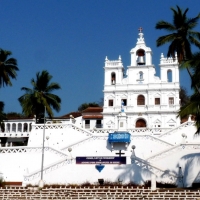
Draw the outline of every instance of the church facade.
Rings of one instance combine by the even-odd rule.
[[[109,60],[106,56],[104,70],[104,89],[103,126],[105,128],[123,129],[144,128],[172,128],[180,125],[180,120],[177,120],[177,112],[180,108],[179,89],[180,91],[178,60],[170,58],[165,58],[163,54],[161,54],[160,63],[160,77],[155,76],[156,72],[155,67],[152,63],[152,49],[146,46],[143,33],[139,31],[139,36],[135,47],[130,50],[131,62],[126,71],[123,65],[121,57],[119,56],[118,60]],[[123,118],[124,122],[118,122],[121,114],[121,109],[122,103],[124,112],[127,115]]]
[[[5,128],[0,130],[0,174],[6,182],[17,182],[26,185],[30,184],[37,185],[42,180],[47,184],[79,184],[87,182],[93,183],[97,183],[98,179],[103,179],[112,182],[144,184],[144,182],[153,179],[159,182],[172,183],[182,187],[189,187],[194,183],[200,183],[200,172],[199,168],[200,158],[200,137],[193,134],[197,131],[194,123],[189,116],[188,121],[181,124],[177,116],[177,112],[180,107],[179,90],[180,90],[179,79],[179,71],[177,58],[166,58],[161,53],[160,64],[160,77],[156,76],[155,66],[152,63],[152,52],[150,48],[146,46],[143,33],[140,30],[138,39],[135,47],[130,51],[131,57],[131,64],[125,69],[120,56],[117,60],[111,61],[106,57],[104,69],[105,75],[103,92],[104,94],[104,103],[103,108],[89,108],[82,112],[82,116],[78,113],[74,112],[62,117],[51,120],[47,120],[45,124],[40,124],[36,123],[35,119],[16,119],[4,121]]]

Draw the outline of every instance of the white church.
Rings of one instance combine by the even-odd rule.
[[[170,183],[175,184],[180,187],[189,187],[194,183],[200,183],[200,138],[194,134],[196,129],[193,121],[190,116],[187,121],[182,124],[176,114],[180,107],[179,89],[180,91],[179,76],[178,59],[166,58],[162,53],[160,59],[160,77],[155,76],[156,72],[155,67],[152,63],[152,49],[146,46],[144,35],[140,29],[138,38],[135,47],[130,50],[131,62],[126,71],[123,65],[121,56],[116,60],[110,60],[106,56],[104,70],[104,103],[103,108],[97,107],[85,109],[80,115],[69,115],[49,120],[44,124],[39,124],[35,123],[35,119],[10,119],[4,122],[5,126],[5,130],[0,130],[0,176],[8,183],[18,183],[24,185],[30,184],[35,185],[42,181],[46,184],[71,184],[69,183],[80,184],[85,182],[96,183],[100,179],[104,179],[104,181],[143,184],[152,178],[158,182]]]

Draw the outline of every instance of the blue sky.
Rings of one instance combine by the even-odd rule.
[[[166,0],[142,0],[138,1],[132,0],[30,0],[0,0],[0,6],[1,10],[0,15],[1,22],[0,35],[0,48],[12,51],[12,56],[18,60],[18,66],[20,70],[18,73],[17,80],[12,80],[13,86],[0,89],[0,101],[4,101],[5,105],[4,112],[21,112],[21,107],[17,99],[24,94],[20,87],[31,87],[30,82],[31,78],[35,78],[36,71],[48,70],[53,77],[52,81],[60,84],[62,89],[56,93],[62,100],[61,111],[54,116],[61,116],[72,111],[76,111],[79,105],[86,102],[98,102],[103,97],[104,71],[103,67],[106,55],[111,60],[117,59],[121,54],[124,67],[130,66],[130,51],[135,45],[137,40],[139,27],[143,27],[143,31],[146,44],[153,50],[153,63],[156,67],[158,77],[159,75],[159,61],[161,53],[167,54],[167,46],[156,48],[156,38],[167,33],[155,29],[155,23],[161,19],[172,22],[172,13],[170,8],[179,5],[182,9],[189,8],[188,17],[195,17],[200,11],[199,0]],[[190,81],[186,71],[180,73],[180,84],[190,90]],[[196,30],[200,31],[199,25]]]

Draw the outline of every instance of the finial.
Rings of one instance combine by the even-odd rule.
[[[108,59],[106,55],[105,61],[108,61]]]
[[[140,28],[138,29],[140,33],[142,32],[143,28],[142,27],[138,27]]]
[[[118,59],[121,60],[121,56],[120,54]]]

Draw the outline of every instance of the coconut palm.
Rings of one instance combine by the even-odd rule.
[[[0,128],[3,132],[4,130],[4,125],[3,120],[7,119],[6,118],[6,116],[4,112],[3,113],[4,107],[4,103],[0,101]]]
[[[192,78],[191,87],[195,89],[196,89],[197,86],[199,89],[200,85],[200,78],[199,80],[200,74],[200,52],[196,52],[198,53],[194,53],[191,58],[191,59],[185,62],[184,61],[183,67],[190,67],[192,71],[192,75],[193,73]]]
[[[200,100],[199,102],[200,96],[199,91],[200,83],[199,79],[200,75],[200,52],[196,52],[198,53],[193,54],[190,60],[189,60],[183,63],[187,67],[191,67],[192,71],[192,80],[191,87],[194,89],[194,93],[191,97],[189,102],[181,108],[179,112],[179,116],[183,118],[191,114],[195,116],[195,123],[197,128],[197,132],[195,133],[200,133]]]
[[[23,95],[18,99],[22,107],[22,112],[27,116],[32,116],[36,115],[36,122],[42,122],[41,118],[44,116],[44,108],[46,107],[47,114],[51,119],[53,117],[53,113],[52,109],[56,110],[58,112],[60,109],[61,99],[56,95],[51,93],[52,91],[60,89],[60,85],[58,83],[54,83],[54,82],[50,83],[52,77],[45,69],[44,71],[36,73],[36,79],[32,78],[31,83],[33,87],[32,89],[26,87],[22,87],[21,90],[25,91],[25,94]]]
[[[178,113],[181,119],[182,118],[183,118],[187,116],[192,115],[195,117],[195,124],[197,129],[196,133],[200,134],[200,103],[199,98],[200,100],[200,96],[198,92],[194,93],[190,98],[190,101],[185,105],[181,107],[179,113]]]
[[[200,48],[200,43],[199,41],[200,37],[200,33],[193,30],[197,25],[200,18],[200,14],[193,18],[188,18],[187,16],[188,8],[184,11],[181,10],[179,6],[177,6],[177,11],[175,8],[171,8],[171,9],[173,13],[173,23],[170,23],[162,20],[162,21],[157,22],[155,29],[162,29],[172,33],[159,37],[156,42],[158,47],[163,45],[167,43],[170,43],[168,50],[167,57],[171,57],[175,58],[175,55],[177,51],[177,54],[179,63],[181,63],[186,60],[191,58],[192,54],[191,49],[191,44],[193,44],[199,48]]]
[[[17,66],[17,60],[14,58],[7,58],[12,54],[11,51],[7,51],[2,49],[0,49],[0,87],[7,85],[12,86],[11,80],[9,79],[16,79],[17,73],[15,72],[19,70]]]

